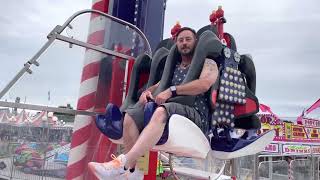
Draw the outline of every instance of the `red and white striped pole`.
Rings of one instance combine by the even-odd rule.
[[[112,143],[97,130],[94,121],[94,117],[79,115],[75,117],[71,146],[68,163],[66,179],[75,179],[79,180],[86,179],[93,179],[87,176],[87,165],[89,161],[103,161],[105,160],[102,154],[106,155],[113,152],[115,147]],[[97,92],[101,58],[102,60],[106,55],[93,50],[87,49],[85,55],[80,87],[77,109],[80,110],[94,111],[98,99],[103,97],[96,98]],[[106,21],[93,14],[90,21],[88,40],[88,43],[100,46],[104,45],[104,40],[106,24]],[[108,13],[109,4],[109,0],[93,0],[92,9],[98,10],[103,12]],[[100,143],[104,145],[104,147],[100,147]],[[101,153],[101,148],[105,151]]]

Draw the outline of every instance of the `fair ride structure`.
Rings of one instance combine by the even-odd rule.
[[[105,66],[112,67],[110,72],[103,74],[99,74],[99,78],[111,74],[110,80],[105,87],[96,90],[97,103],[93,109],[87,105],[85,101],[79,98],[77,110],[66,109],[37,105],[5,102],[1,100],[0,105],[6,107],[12,107],[26,109],[51,111],[76,115],[74,134],[71,144],[71,151],[68,166],[67,180],[80,176],[91,176],[86,173],[87,162],[82,159],[93,161],[102,161],[116,149],[113,143],[121,143],[122,128],[112,128],[108,132],[99,122],[99,118],[96,119],[98,127],[108,138],[93,129],[89,132],[82,134],[86,126],[94,124],[92,117],[97,115],[105,120],[111,110],[118,118],[111,118],[107,123],[121,127],[121,111],[129,105],[135,102],[137,97],[139,86],[145,84],[148,78],[147,85],[153,83],[157,80],[161,80],[161,85],[158,92],[167,87],[170,76],[170,67],[174,66],[175,61],[168,61],[176,56],[175,46],[168,45],[171,39],[160,42],[160,48],[156,49],[153,56],[150,44],[142,31],[134,25],[110,15],[94,10],[84,10],[73,15],[61,26],[56,26],[48,36],[49,40],[32,59],[25,63],[24,67],[0,93],[1,97],[10,89],[25,72],[32,73],[30,67],[34,65],[39,66],[38,58],[50,45],[53,41],[58,40],[86,48],[88,57],[92,58],[94,52],[98,52],[95,57],[101,59]],[[258,101],[255,95],[255,71],[251,55],[241,55],[236,52],[236,46],[233,37],[223,31],[223,25],[226,21],[221,7],[210,16],[211,24],[198,31],[199,40],[195,54],[196,58],[203,59],[207,57],[213,57],[219,61],[220,73],[219,81],[212,87],[210,96],[211,100],[212,114],[209,134],[203,134],[200,129],[187,119],[178,115],[170,117],[177,120],[171,120],[165,139],[153,149],[182,156],[205,159],[209,153],[227,159],[247,155],[242,149],[232,149],[239,154],[231,152],[222,153],[217,144],[222,141],[233,143],[239,143],[229,133],[244,118],[255,120],[255,115],[258,111]],[[109,30],[117,31],[119,35],[106,34],[108,42],[104,47],[99,46],[96,39],[92,38],[85,42],[61,35],[64,30],[70,28],[73,20],[78,16],[86,13],[90,14],[91,18],[100,18],[98,22],[93,23],[89,31],[100,25]],[[217,174],[204,175],[203,171],[186,174],[189,169],[179,171],[171,168],[171,172],[184,175],[192,176],[196,178],[219,178],[224,168],[222,167]],[[185,81],[187,82],[197,78],[197,74],[204,62],[191,63],[191,71]],[[144,179],[155,178],[154,172],[156,163],[154,151],[150,156],[148,169],[149,173]],[[98,150],[86,150],[87,154],[78,148],[89,148],[88,143],[97,142],[98,138]],[[264,137],[261,141],[267,142],[272,140],[274,131],[268,131],[266,136],[257,136],[255,140]],[[185,103],[192,101],[192,97],[177,98],[171,101]],[[186,127],[184,132],[174,132],[170,127],[178,127],[182,125]],[[154,104],[150,103],[146,109],[146,114],[151,114],[154,109]],[[262,144],[248,154],[255,154],[265,148]],[[89,87],[81,87],[80,94],[85,95]],[[164,70],[162,77],[157,73],[161,66]],[[90,133],[99,133],[95,140]],[[119,95],[119,88],[122,84],[124,87]],[[186,140],[195,139],[192,144]],[[133,21],[138,22],[140,18],[136,17]],[[121,108],[118,111],[114,104]],[[108,107],[104,113],[103,107]],[[84,116],[88,117],[89,121],[85,120]],[[221,134],[221,130],[228,133]],[[91,64],[89,59],[86,64]],[[119,79],[124,79],[120,84]],[[101,147],[107,147],[108,151]],[[255,141],[251,140],[248,145]],[[247,75],[245,80],[243,74]],[[141,76],[142,71],[145,77]],[[186,139],[186,135],[191,136]]]

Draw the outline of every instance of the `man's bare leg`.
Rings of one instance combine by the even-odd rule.
[[[167,113],[164,107],[158,107],[154,113],[149,123],[144,129],[140,135],[138,139],[134,145],[126,155],[127,160],[126,167],[133,167],[137,159],[142,156],[148,151],[158,142],[162,135],[165,127],[165,123],[167,118]]]
[[[123,125],[123,135],[124,145],[125,153],[128,153],[133,146],[137,140],[139,136],[139,131],[133,119],[130,115],[126,114],[125,115]]]

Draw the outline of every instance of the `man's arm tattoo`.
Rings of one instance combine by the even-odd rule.
[[[206,69],[207,67],[209,70],[210,71],[214,71],[216,68],[216,64],[213,60],[209,59],[206,59],[205,62]]]

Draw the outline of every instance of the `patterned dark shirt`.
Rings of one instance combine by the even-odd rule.
[[[209,116],[209,103],[205,93],[199,95],[197,95],[194,103],[194,107],[198,112],[200,115],[202,119],[201,120],[203,125],[204,126],[200,128],[202,129],[206,127],[207,127],[207,120]],[[177,64],[174,72],[171,84],[175,86],[180,85],[184,79],[189,69],[189,67],[185,68],[181,68],[180,65],[181,64]]]
[[[174,75],[173,73],[173,78],[171,84],[174,86],[180,85],[184,79],[189,69],[189,67],[185,68],[181,68],[180,65],[181,64],[177,64],[175,68]]]

